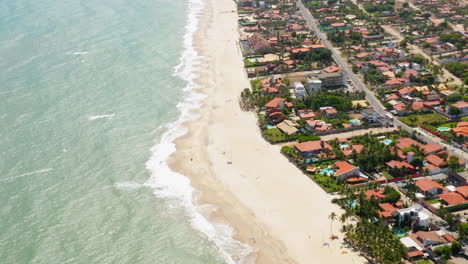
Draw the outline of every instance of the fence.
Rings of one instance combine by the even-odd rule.
[[[370,124],[367,126],[359,126],[347,128],[337,129],[335,129],[327,131],[315,132],[315,134],[313,135],[319,136],[323,136],[332,134],[336,134],[354,131],[358,130],[362,130],[371,128],[375,128],[382,127],[382,124],[378,123],[376,124]]]
[[[395,177],[397,178],[382,180],[376,182],[383,184],[381,183],[388,183],[395,182],[399,181],[404,180],[407,178],[405,177]],[[418,173],[420,174],[416,174],[409,176],[412,178],[416,178],[424,176],[424,174],[422,173]]]
[[[426,126],[419,125],[420,128],[440,138],[446,141],[447,141],[447,138],[446,137],[441,135],[441,134],[430,129],[425,127]]]

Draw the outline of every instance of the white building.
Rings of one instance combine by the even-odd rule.
[[[302,83],[300,82],[294,82],[294,92],[297,98],[304,97],[306,97],[307,96],[306,91]]]
[[[429,214],[425,212],[422,206],[420,205],[415,205],[413,206],[408,208],[404,208],[396,211],[395,214],[397,215],[398,219],[398,223],[400,223],[411,219],[417,221],[417,225],[420,226],[427,227],[429,224]]]

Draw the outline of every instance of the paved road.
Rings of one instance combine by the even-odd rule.
[[[385,116],[387,113],[381,102],[377,99],[372,91],[370,91],[367,87],[350,68],[347,63],[329,41],[324,33],[320,31],[316,20],[300,0],[295,0],[305,20],[325,46],[332,51],[332,55],[335,61],[342,70],[345,77],[350,79],[359,90],[365,92],[366,98],[373,107],[380,115]],[[393,123],[395,127],[409,131],[411,133],[417,133],[416,135],[421,141],[429,143],[437,142],[446,148],[449,153],[454,154],[468,162],[467,156],[465,152],[442,142],[439,138],[432,137],[407,125],[395,118]]]

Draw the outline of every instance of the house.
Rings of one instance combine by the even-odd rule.
[[[451,107],[455,107],[459,109],[460,109],[463,114],[468,113],[468,102],[463,101],[459,101],[459,102],[452,104]]]
[[[415,146],[421,146],[421,144],[413,139],[411,138],[402,138],[397,140],[398,143],[396,144],[397,148],[401,149],[401,150],[408,147]]]
[[[326,131],[332,129],[331,125],[330,125],[323,121],[319,120],[310,120],[310,119],[306,121],[306,129],[313,131]]]
[[[384,189],[380,189],[376,190],[369,190],[366,192],[365,193],[367,199],[371,199],[373,197],[377,199],[385,198],[387,196],[384,193]]]
[[[429,214],[425,212],[422,206],[418,204],[408,208],[403,208],[396,211],[395,214],[397,218],[398,222],[398,224],[411,220],[415,220],[417,225],[419,226],[426,227],[429,225]]]
[[[428,164],[423,167],[423,170],[427,172],[427,174],[431,175],[438,174],[442,172],[442,169],[439,167],[435,165],[432,164]]]
[[[436,155],[429,155],[428,157],[427,155],[425,159],[430,163],[436,166],[441,167],[445,165],[446,163],[443,159]]]
[[[342,151],[345,156],[351,156],[354,151],[358,154],[361,153],[364,148],[364,146],[362,145],[352,145],[346,148],[346,149]]]
[[[442,193],[448,192],[448,189],[443,186],[439,183],[428,179],[419,179],[421,180],[417,180],[415,184],[419,190],[423,193],[427,195],[428,194],[434,196],[435,196]]]
[[[382,209],[378,212],[381,218],[388,219],[393,218],[396,211],[398,211],[398,209],[391,204],[389,203],[382,203],[377,205]]]
[[[394,105],[393,108],[397,113],[397,115],[402,116],[407,114],[408,112],[406,108],[406,105],[402,104],[396,104],[398,105]]]
[[[390,168],[391,171],[403,170],[409,173],[414,173],[416,170],[413,166],[408,163],[404,161],[400,161],[392,160],[388,162],[387,161],[386,166]]]
[[[421,148],[427,156],[428,155],[434,154],[443,150],[443,147],[439,145],[440,144],[434,142],[434,143],[427,144],[421,147]]]
[[[279,123],[276,127],[280,130],[288,135],[292,135],[297,133],[299,130],[295,127],[298,125],[294,122],[290,120],[284,120],[283,122]]]
[[[451,243],[448,239],[446,239],[436,231],[419,231],[409,236],[418,243],[425,248],[431,246],[432,246]]]
[[[329,144],[324,141],[320,140],[315,140],[317,141],[309,141],[296,144],[293,146],[297,149],[306,157],[310,157],[332,150],[332,148]]]
[[[339,161],[334,164],[334,168],[336,169],[334,176],[339,179],[343,179],[347,178],[351,176],[358,176],[360,175],[360,171],[359,167],[352,165],[346,161]]]
[[[444,193],[439,195],[439,198],[444,201],[446,205],[450,206],[460,204],[467,203],[468,201],[468,186],[461,186],[456,188],[454,192],[450,192]]]
[[[334,107],[328,106],[326,107],[320,107],[319,109],[321,113],[325,115],[329,118],[333,118],[338,112]]]
[[[286,103],[286,99],[282,98],[274,98],[266,104],[265,105],[266,108],[269,109],[277,108],[281,110],[283,109]]]
[[[306,109],[308,110],[298,110],[298,114],[301,119],[307,119],[314,118],[318,116],[318,113],[316,113],[312,110]]]
[[[379,122],[380,118],[381,120],[381,115],[372,108],[368,108],[361,111],[362,116],[363,114],[363,119],[368,122],[370,123],[374,123]]]
[[[405,87],[407,88],[403,88],[399,90],[398,89],[398,94],[401,96],[407,96],[411,95],[411,93],[416,89],[409,87]]]

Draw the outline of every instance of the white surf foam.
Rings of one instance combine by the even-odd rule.
[[[0,180],[0,182],[6,182],[29,176],[37,174],[45,173],[53,170],[53,168],[48,168],[44,169],[38,170],[30,172],[29,172],[14,176],[3,179]]]
[[[102,119],[112,119],[115,115],[115,113],[113,113],[111,114],[96,115],[90,116],[89,115],[88,120],[93,121],[93,120]]]
[[[191,225],[196,229],[204,233],[219,249],[228,263],[245,264],[253,262],[252,255],[254,249],[250,246],[234,239],[234,229],[228,225],[210,222],[201,212],[206,213],[207,206],[211,207],[211,210],[215,210],[209,205],[197,206],[197,200],[198,194],[191,184],[189,178],[183,175],[170,170],[166,161],[169,156],[176,151],[176,147],[173,142],[177,138],[187,133],[187,129],[181,125],[187,121],[198,117],[190,112],[199,107],[202,99],[207,96],[195,92],[192,90],[198,87],[194,81],[197,76],[195,72],[202,58],[196,51],[193,45],[193,41],[194,35],[198,27],[198,19],[202,14],[203,4],[202,0],[189,0],[188,3],[189,12],[185,30],[184,43],[184,51],[180,59],[180,64],[174,68],[175,75],[184,80],[188,83],[184,90],[186,94],[184,101],[177,105],[180,112],[179,119],[174,122],[167,125],[166,130],[163,134],[159,143],[151,148],[152,155],[146,164],[147,169],[151,172],[151,177],[144,185],[153,188],[155,194],[159,197],[169,198],[175,200],[177,206],[183,205],[191,218]]]
[[[131,181],[127,182],[122,182],[116,183],[113,185],[116,189],[125,190],[131,190],[138,189],[142,187],[143,187],[143,185],[139,183]]]

